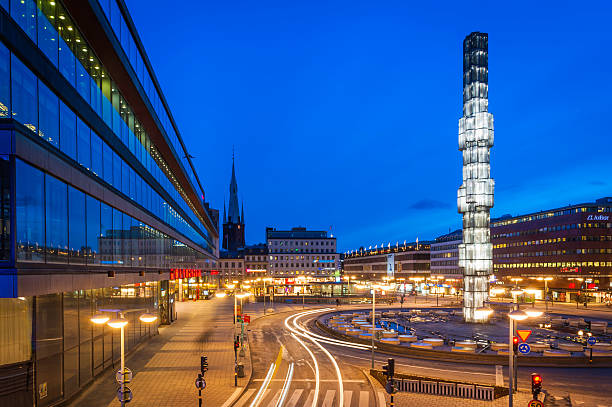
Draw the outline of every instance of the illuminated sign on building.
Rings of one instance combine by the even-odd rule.
[[[202,274],[201,269],[184,269],[174,268],[170,270],[170,279],[178,279],[196,277],[200,277]]]

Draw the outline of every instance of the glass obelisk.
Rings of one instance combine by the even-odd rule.
[[[459,265],[464,277],[464,321],[469,322],[483,322],[487,318],[481,313],[476,313],[476,309],[483,306],[488,297],[489,278],[492,273],[492,247],[490,239],[490,210],[493,206],[494,182],[490,175],[490,149],[493,145],[494,135],[492,114],[488,113],[488,37],[486,33],[473,32],[465,38],[463,45],[463,116],[459,121],[459,148],[463,156],[463,182],[458,191],[458,212],[463,214],[463,243],[459,245]]]

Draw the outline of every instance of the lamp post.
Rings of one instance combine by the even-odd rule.
[[[546,313],[548,310],[548,285],[547,287],[548,281],[554,280],[553,279],[553,277],[541,277],[537,279],[539,280],[542,281],[543,279],[545,288],[544,289],[545,309]]]
[[[374,358],[375,354],[374,349],[374,336],[376,331],[375,328],[376,328],[375,321],[375,298],[376,286],[372,285],[372,323],[371,344],[371,368],[374,369]]]
[[[128,320],[124,318],[124,313],[136,311],[142,311],[137,309],[131,310],[109,309],[101,309],[100,312],[111,312],[116,314],[116,318],[110,319],[107,315],[100,313],[93,316],[90,321],[96,324],[101,325],[106,324],[112,328],[120,329],[120,373],[117,377],[122,379],[120,383],[121,389],[121,407],[125,406],[126,401],[125,372],[126,374],[125,359],[125,340],[124,327],[128,324]],[[151,323],[157,320],[157,315],[146,313],[142,313],[139,318],[143,323]],[[130,398],[127,402],[131,401],[131,396]]]

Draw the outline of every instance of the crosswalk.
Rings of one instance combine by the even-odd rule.
[[[360,391],[344,390],[344,407],[375,407],[377,401],[383,403],[379,406],[384,406],[384,393],[379,392],[373,400],[369,391]],[[300,388],[289,391],[282,407],[311,407],[315,394],[315,390],[311,389],[304,389]],[[275,390],[267,389],[262,393],[261,402],[258,407],[275,407],[281,395],[282,389]],[[321,390],[318,399],[318,406],[323,407],[337,407],[337,390]],[[232,407],[249,407],[256,393],[257,389],[252,388],[246,390],[242,396]]]

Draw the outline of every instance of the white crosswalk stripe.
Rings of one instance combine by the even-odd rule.
[[[337,390],[328,390],[325,395],[325,397],[323,401],[322,407],[332,407],[332,403],[334,399],[336,391]]]
[[[315,393],[314,389],[309,389],[300,388],[288,391],[283,407],[311,407],[314,399]],[[344,403],[342,407],[376,407],[376,405],[370,405],[371,396],[369,391],[360,391],[344,390]],[[325,390],[321,389],[319,395],[317,405],[321,407],[336,407],[339,400],[337,390]],[[282,393],[282,389],[266,389],[261,397],[259,407],[275,407]],[[233,407],[247,407],[259,389],[253,388],[245,391],[243,395],[236,403]],[[373,400],[381,404],[377,407],[384,407],[384,393],[378,392]]]
[[[299,400],[303,392],[303,389],[298,389],[293,392],[293,393],[286,406],[287,407],[296,407]]]
[[[248,389],[244,394],[236,403],[233,407],[243,407],[247,402],[253,395],[255,393],[256,389]]]
[[[369,397],[370,393],[366,391],[360,391],[359,403],[359,407],[368,407],[369,405]]]
[[[282,391],[282,389],[279,389],[275,394],[269,404],[268,402],[268,407],[275,407],[277,403]]]
[[[345,390],[344,393],[344,406],[342,407],[351,407],[351,401],[353,392],[351,391]]]

